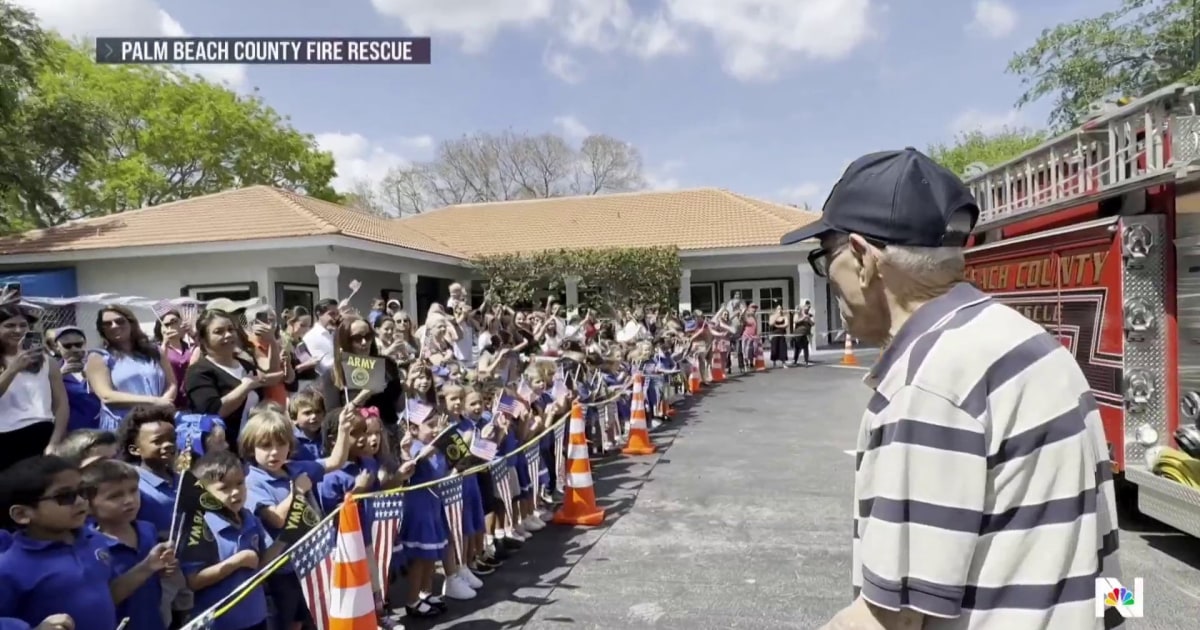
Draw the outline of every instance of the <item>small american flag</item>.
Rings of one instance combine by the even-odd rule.
[[[537,396],[531,385],[523,377],[518,385],[515,395],[525,403],[530,404],[535,400]]]
[[[541,483],[540,479],[541,463],[541,454],[537,448],[527,450],[526,456],[528,473],[532,482],[532,493],[536,500],[541,494]]]
[[[434,488],[441,500],[449,528],[450,537],[460,562],[465,561],[463,557],[463,532],[462,528],[463,514],[463,490],[462,477],[454,476],[439,483]]]
[[[500,395],[496,400],[495,409],[497,412],[506,414],[513,417],[520,415],[518,407],[519,403],[515,397],[505,392]]]
[[[406,415],[409,422],[416,424],[422,424],[432,415],[434,408],[430,405],[418,399],[409,398],[406,403]]]
[[[386,591],[389,584],[390,569],[396,537],[403,514],[403,494],[398,493],[371,497],[363,501],[362,508],[366,522],[370,524],[371,550],[378,571],[376,584]]]
[[[508,478],[511,467],[507,460],[503,458],[495,459],[491,462],[491,473],[496,492],[497,492],[505,510],[507,523],[514,523],[513,514],[513,502],[514,496]]]
[[[168,312],[177,310],[176,306],[171,301],[166,299],[162,299],[154,303],[151,308],[156,318],[161,320]]]
[[[497,453],[498,445],[493,441],[477,436],[472,441],[469,450],[471,455],[484,461],[489,462],[495,459]]]
[[[338,528],[338,518],[330,517],[324,519],[317,527],[294,546],[291,552],[291,561],[301,582],[302,592],[312,616],[317,630],[329,630],[329,596],[333,588],[333,580],[334,550],[336,546]]]
[[[554,451],[555,455],[556,485],[555,490],[560,493],[564,491],[566,478],[566,457],[564,441],[565,433],[565,423],[559,423],[554,430]]]
[[[556,372],[553,378],[553,384],[551,392],[553,398],[557,400],[561,399],[567,396],[569,391],[566,384],[566,376],[560,367]]]

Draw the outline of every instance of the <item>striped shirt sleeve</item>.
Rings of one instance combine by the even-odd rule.
[[[953,618],[959,616],[984,512],[987,477],[987,439],[983,424],[945,398],[914,385],[903,386],[866,418],[860,443],[861,461],[857,481],[859,546],[862,574],[861,596],[874,605],[891,610],[907,608],[935,617]]]

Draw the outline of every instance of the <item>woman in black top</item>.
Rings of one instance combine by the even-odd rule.
[[[232,316],[222,311],[209,310],[202,314],[196,324],[198,343],[203,356],[188,367],[184,381],[189,406],[194,413],[220,416],[224,420],[227,442],[232,448],[236,448],[240,428],[247,413],[259,402],[258,389],[266,382],[253,362],[241,354],[238,342],[239,329]]]
[[[376,346],[374,330],[367,321],[356,316],[344,315],[334,334],[334,367],[320,378],[318,389],[323,397],[326,409],[340,408],[349,402],[359,407],[374,407],[378,409],[380,419],[385,425],[392,426],[398,424],[398,402],[404,392],[398,364],[390,358],[381,356]],[[344,377],[342,366],[343,357],[347,354],[370,356],[384,360],[385,386],[383,391],[374,393],[349,386]]]

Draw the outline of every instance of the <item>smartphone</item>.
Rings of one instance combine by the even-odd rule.
[[[42,335],[34,330],[26,333],[21,342],[21,351],[41,350],[44,348]],[[40,371],[44,360],[44,355],[39,353],[38,358],[27,370],[31,372],[36,372]]]
[[[266,324],[270,324],[271,322],[270,312],[266,310],[259,310],[255,315],[255,320],[261,323]]]

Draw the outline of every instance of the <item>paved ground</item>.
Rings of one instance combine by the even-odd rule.
[[[846,455],[867,391],[860,383],[862,371],[830,367],[780,370],[731,381],[709,392],[654,438],[661,448],[659,456],[594,462],[598,492],[609,514],[604,526],[590,530],[547,528],[490,580],[478,599],[439,619],[434,627],[473,630],[527,629],[532,630],[633,630],[639,628],[697,630],[817,628],[849,600],[849,518],[853,457]],[[1200,542],[1126,519],[1129,526],[1122,539],[1126,576],[1146,578],[1147,619],[1134,628],[1160,630],[1193,627],[1200,614]]]

